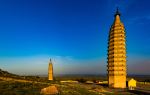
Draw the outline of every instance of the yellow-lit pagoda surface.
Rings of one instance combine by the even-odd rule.
[[[109,32],[108,45],[108,58],[107,56],[108,62],[107,60],[108,66],[107,64],[108,68],[108,83],[109,87],[116,88],[126,88],[126,38],[124,26],[120,19],[120,14],[118,10],[118,8],[114,16],[114,21],[111,27]]]
[[[51,60],[51,58],[49,62],[48,73],[48,80],[53,80],[53,65]]]

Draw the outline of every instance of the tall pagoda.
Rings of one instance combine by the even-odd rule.
[[[127,76],[126,69],[126,35],[124,26],[120,19],[120,14],[118,10],[118,7],[117,10],[114,16],[114,21],[111,27],[109,32],[108,45],[108,55],[107,60],[108,66],[107,64],[108,70],[107,68],[108,74],[108,83],[109,87],[114,88],[126,88],[126,74]]]

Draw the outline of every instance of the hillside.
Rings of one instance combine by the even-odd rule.
[[[15,78],[19,78],[21,76],[13,74],[8,72],[9,71],[5,71],[1,69],[0,70],[0,77],[8,77]]]
[[[10,73],[10,72],[2,70],[1,68],[0,70],[0,79],[5,80],[5,79],[9,80],[10,78],[10,80],[14,79],[15,80],[20,80],[18,81],[23,80],[30,81],[43,82],[47,82],[47,77],[31,76],[22,76]]]

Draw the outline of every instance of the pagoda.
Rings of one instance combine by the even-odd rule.
[[[108,66],[107,64],[108,70],[107,68],[108,74],[108,83],[109,87],[114,88],[126,88],[126,74],[127,76],[126,69],[126,35],[124,26],[120,19],[120,14],[118,10],[118,7],[117,10],[114,16],[114,21],[111,27],[109,32],[108,45],[108,53],[107,60]]]
[[[51,60],[51,58],[49,62],[48,73],[48,80],[53,80],[53,65]]]

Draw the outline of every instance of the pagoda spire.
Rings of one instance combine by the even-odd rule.
[[[51,57],[49,62],[52,63],[51,59]]]
[[[116,12],[114,16],[115,17],[114,22],[114,24],[118,24],[121,23],[120,16],[121,15],[117,6]]]
[[[119,8],[117,6],[116,12],[114,16],[116,17],[118,14],[120,16],[121,15],[119,11]]]

